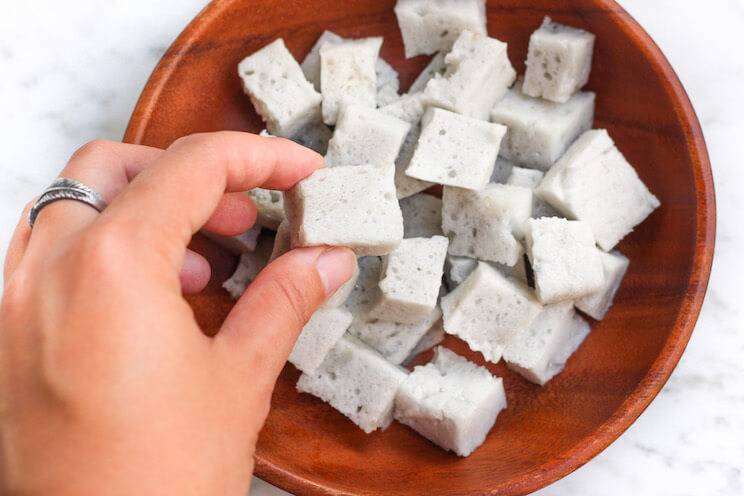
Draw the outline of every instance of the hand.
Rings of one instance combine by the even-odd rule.
[[[235,235],[248,229],[256,219],[255,206],[240,192],[260,186],[284,191],[322,165],[322,157],[289,141],[231,132],[182,137],[166,150],[98,141],[82,148],[72,158],[61,175],[83,182],[103,195],[110,205],[101,215],[88,206],[71,201],[56,202],[41,211],[32,233],[24,212],[8,249],[0,322],[0,494],[111,495],[245,495],[250,481],[256,439],[268,412],[273,387],[301,328],[317,307],[351,276],[356,259],[348,249],[323,247],[293,250],[273,262],[259,275],[233,309],[215,338],[204,336],[181,292],[202,290],[209,278],[208,262],[186,248],[191,236],[203,226],[218,234]]]

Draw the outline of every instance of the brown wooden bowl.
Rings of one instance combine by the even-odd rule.
[[[299,372],[287,365],[275,390],[272,408],[256,452],[256,475],[287,490],[304,494],[426,495],[521,494],[536,490],[570,473],[607,447],[638,417],[666,382],[688,342],[704,297],[714,249],[715,204],[710,165],[699,123],[679,80],[654,42],[624,10],[611,0],[496,0],[487,2],[489,34],[509,43],[509,56],[520,74],[523,70],[529,36],[546,15],[597,34],[595,59],[589,89],[597,92],[596,127],[608,128],[616,143],[663,205],[618,247],[632,262],[610,315],[594,324],[592,333],[561,374],[541,389],[498,365],[488,367],[505,379],[509,405],[482,447],[465,460],[441,450],[406,427],[395,423],[387,431],[366,435],[343,416],[309,395],[300,395],[293,389]],[[382,55],[399,70],[404,90],[428,61],[423,57],[405,60],[392,0],[319,1],[299,0],[219,0],[208,6],[175,41],[154,71],[134,112],[124,140],[166,148],[177,137],[196,132],[230,129],[256,132],[264,126],[242,91],[235,67],[242,58],[280,36],[300,61],[325,28],[347,37],[385,36]],[[237,262],[204,240],[196,239],[194,245],[212,261],[214,276],[208,290],[190,300],[205,331],[215,333],[232,303],[219,286]],[[483,362],[462,343],[449,336],[447,347]]]

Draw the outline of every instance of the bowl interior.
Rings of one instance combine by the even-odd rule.
[[[597,92],[595,127],[605,127],[663,205],[617,247],[631,259],[630,268],[611,313],[601,322],[593,322],[592,333],[558,377],[540,389],[499,365],[487,367],[504,378],[509,404],[483,446],[465,460],[440,450],[404,426],[395,423],[385,432],[366,435],[341,415],[314,398],[293,390],[299,373],[289,365],[282,373],[256,454],[258,475],[290,490],[303,493],[410,494],[518,494],[541,487],[580,466],[615,439],[640,414],[667,379],[687,343],[704,295],[713,249],[714,211],[710,170],[699,125],[678,80],[654,44],[623,10],[608,0],[535,1],[488,1],[488,34],[509,43],[509,55],[518,73],[523,73],[529,35],[547,14],[560,22],[587,29],[597,35],[590,89]],[[211,4],[187,29],[166,54],[150,80],[133,115],[125,140],[161,147],[188,133],[228,129],[258,132],[263,126],[240,86],[235,67],[242,58],[280,36],[291,51],[300,61],[325,28],[347,37],[385,36],[381,55],[399,71],[404,90],[427,63],[425,56],[406,60],[393,10],[394,0],[318,1],[223,0]],[[208,290],[190,300],[206,332],[215,332],[233,303],[219,287],[237,262],[205,240],[196,238],[193,245],[211,260],[214,274]],[[481,363],[481,357],[450,336],[445,345]]]

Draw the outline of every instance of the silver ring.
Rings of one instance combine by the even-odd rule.
[[[80,182],[69,178],[59,177],[42,193],[29,212],[29,223],[32,228],[41,210],[50,204],[62,200],[72,200],[87,204],[99,212],[102,212],[107,206],[101,195],[87,186]]]

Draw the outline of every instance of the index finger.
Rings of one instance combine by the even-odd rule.
[[[100,219],[103,224],[116,223],[122,234],[136,239],[147,240],[147,245],[170,249],[167,256],[179,264],[185,247],[193,234],[204,225],[217,206],[224,193],[243,191],[258,187],[280,190],[288,189],[323,165],[323,158],[318,154],[288,140],[273,137],[268,138],[240,132],[223,131],[188,136],[175,141],[157,161],[135,178],[129,187],[105,210]]]

